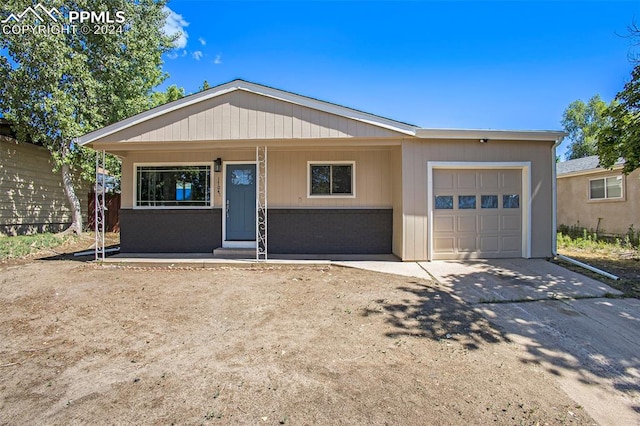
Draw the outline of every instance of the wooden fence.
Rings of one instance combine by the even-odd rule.
[[[105,214],[105,232],[120,232],[119,221],[120,202],[121,198],[120,194],[107,194],[105,201],[105,205],[106,209]],[[95,231],[95,193],[88,193],[88,214],[87,225],[90,230]]]

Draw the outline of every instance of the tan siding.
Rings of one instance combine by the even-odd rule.
[[[402,164],[402,150],[399,146],[392,149],[391,158],[392,181],[393,219],[393,229],[392,252],[398,257],[403,258],[404,251],[403,236],[403,216],[402,212],[403,204],[403,199],[402,195],[403,187],[402,177],[403,173]]]
[[[139,142],[231,140],[323,138],[336,137],[362,137],[379,138],[400,136],[396,132],[357,121],[338,117],[332,114],[243,91],[235,91],[164,115],[108,136],[103,141]]]
[[[427,161],[486,162],[514,162],[531,161],[532,223],[533,234],[531,244],[533,257],[545,257],[551,255],[552,184],[551,179],[551,143],[518,141],[490,141],[487,145],[475,141],[437,140],[403,141],[403,213],[405,248],[403,260],[422,260],[427,258],[427,166]]]
[[[269,206],[273,208],[306,208],[310,207],[327,208],[392,208],[392,190],[391,158],[389,149],[373,150],[338,151],[332,150],[310,151],[269,150],[268,155],[268,186]],[[207,152],[139,153],[130,155],[123,160],[122,179],[122,208],[129,208],[133,207],[134,163],[165,163],[212,162],[219,156],[225,161],[255,161],[255,150],[219,150]],[[307,161],[356,161],[356,198],[309,198],[307,186]],[[214,206],[220,206],[222,202],[221,194],[215,193]],[[214,173],[214,193],[217,187],[217,180],[222,178],[222,173]]]
[[[598,219],[602,217],[599,228],[600,233],[625,234],[632,224],[636,231],[640,229],[640,199],[636,196],[640,191],[640,170],[636,170],[624,178],[623,186],[624,200],[589,201],[589,183],[590,179],[622,175],[619,171],[611,171],[607,170],[596,173],[576,176],[560,177],[557,181],[557,221],[558,225],[579,226],[595,230],[598,226]]]
[[[390,150],[348,151],[330,151],[269,151],[269,206],[286,208],[309,207],[351,207],[355,208],[376,207],[391,208],[392,202],[391,194],[392,188]],[[355,161],[356,179],[355,187],[356,191],[356,198],[308,198],[307,177],[307,161]]]
[[[71,215],[63,188],[60,173],[52,173],[52,166],[49,152],[44,148],[27,143],[19,144],[7,137],[0,137],[0,226],[12,235],[19,226],[35,230],[42,225],[63,223],[68,225],[71,221]],[[77,187],[77,194],[81,203],[83,218],[86,223],[88,183]]]

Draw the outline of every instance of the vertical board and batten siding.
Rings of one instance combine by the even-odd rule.
[[[246,91],[239,90],[213,98],[173,111],[105,137],[104,141],[135,142],[244,140],[308,139],[347,138],[356,137],[379,138],[398,137],[398,133],[387,129],[332,114]]]
[[[268,150],[268,203],[270,208],[389,208],[393,206],[392,192],[393,182],[390,149],[332,150]],[[215,150],[200,152],[193,151],[164,153],[153,153],[149,152],[130,154],[122,160],[122,208],[132,208],[134,196],[133,188],[135,184],[134,165],[142,163],[211,163],[219,157],[225,161],[255,161],[255,150]],[[308,197],[307,168],[309,162],[354,161],[356,178],[355,187],[357,197],[316,198]],[[220,207],[222,203],[223,173],[213,173],[214,207]],[[219,182],[220,193],[217,192]]]
[[[60,172],[54,174],[49,152],[45,148],[28,143],[18,143],[11,138],[0,135],[0,233],[12,235],[48,231],[58,232],[68,226],[71,222],[71,216],[66,196],[64,192]],[[86,195],[90,188],[88,184],[76,186],[77,194],[81,202],[82,213],[86,223],[87,214]]]
[[[333,150],[293,151],[270,151],[268,155],[268,201],[270,207],[279,208],[392,208],[392,184],[390,150],[386,149],[373,149],[371,150],[337,151]],[[308,176],[308,162],[329,163],[333,161],[355,161],[355,187],[356,197],[337,197],[325,198],[309,197]]]
[[[465,162],[514,162],[531,161],[531,186],[532,225],[531,257],[546,257],[551,255],[552,222],[552,163],[551,142],[531,141],[504,141],[492,140],[487,144],[481,144],[477,141],[453,140],[425,140],[416,141],[404,141],[402,147],[402,167],[403,249],[402,258],[407,261],[428,259],[428,237],[427,184],[427,162],[432,161]]]
[[[392,189],[393,213],[393,229],[392,252],[397,256],[402,259],[404,255],[403,232],[404,227],[403,218],[403,180],[402,147],[394,147],[391,153],[391,169],[393,186]]]

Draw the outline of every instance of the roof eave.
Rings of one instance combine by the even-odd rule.
[[[610,168],[606,168],[600,167],[587,169],[583,170],[575,171],[559,174],[557,174],[557,178],[575,177],[577,176],[595,174],[605,172],[613,172],[621,170],[623,168],[623,164],[617,164]]]
[[[430,139],[479,139],[498,140],[535,140],[555,142],[561,141],[567,134],[561,131],[541,130],[506,130],[484,129],[446,129],[420,128],[416,130],[416,137]]]

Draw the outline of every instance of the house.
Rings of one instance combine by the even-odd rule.
[[[558,204],[557,220],[559,225],[576,226],[592,230],[599,233],[623,235],[627,233],[632,225],[636,232],[640,225],[640,199],[630,194],[638,194],[640,189],[640,169],[625,176],[622,172],[623,160],[618,161],[611,170],[600,167],[598,155],[588,157],[557,163],[557,184]]]
[[[80,137],[76,142],[120,156],[122,160],[121,243],[122,253],[209,252],[219,247],[257,247],[273,254],[393,253],[404,260],[510,257],[549,257],[555,250],[555,147],[565,135],[561,132],[435,129],[428,129],[258,84],[236,80],[160,106]]]
[[[28,142],[18,143],[8,121],[0,118],[0,235],[16,235],[43,232],[58,232],[67,228],[72,223],[71,214],[63,187],[60,173],[54,173],[50,153],[46,148]],[[89,189],[89,185],[85,183],[77,185],[77,193],[81,201],[85,199],[84,195]],[[83,217],[87,216],[87,205],[82,205]]]

